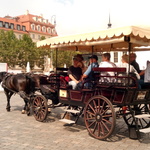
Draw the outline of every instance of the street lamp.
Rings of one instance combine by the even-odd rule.
[[[56,15],[53,15],[51,18],[51,24],[54,20],[54,26],[56,26]]]

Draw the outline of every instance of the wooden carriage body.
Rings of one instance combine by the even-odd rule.
[[[93,96],[98,95],[102,95],[109,99],[113,105],[123,106],[130,105],[149,103],[150,103],[150,89],[139,89],[138,84],[138,80],[133,77],[127,75],[125,76],[120,76],[121,74],[126,72],[126,68],[93,68],[93,71],[98,72],[99,72],[98,76],[96,72],[96,76],[97,80],[92,82],[94,82],[94,86],[91,88],[85,88],[83,87],[79,90],[74,90],[64,81],[62,86],[60,82],[59,94],[59,98],[60,102],[71,105],[80,106],[84,106],[89,99]],[[105,76],[100,74],[107,71],[108,72],[114,72],[116,76]]]

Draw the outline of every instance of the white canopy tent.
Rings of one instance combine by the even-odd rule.
[[[37,47],[48,47],[51,49],[57,48],[59,50],[73,50],[97,52],[108,51],[127,51],[125,50],[134,51],[142,51],[149,50],[150,48],[150,29],[133,26],[126,26],[128,27],[113,28],[105,30],[89,33],[73,35],[65,36],[61,37],[54,37],[37,42]]]

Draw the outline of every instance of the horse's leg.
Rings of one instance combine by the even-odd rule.
[[[10,105],[10,99],[13,94],[14,93],[7,90],[5,90],[5,92],[7,99],[7,103],[6,110],[9,111],[10,111],[11,106]]]
[[[30,110],[29,105],[29,101],[27,97],[25,92],[24,91],[21,91],[17,93],[21,96],[20,97],[24,99],[25,105],[22,111],[22,115],[23,114],[27,113],[29,115]]]
[[[27,113],[28,116],[30,111],[29,105],[29,102],[27,98],[24,98],[25,105],[22,111],[22,115],[23,114]]]

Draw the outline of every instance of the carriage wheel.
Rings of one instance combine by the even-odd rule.
[[[94,137],[94,138],[101,139],[105,139],[111,135],[114,129],[116,121],[116,117],[114,109],[111,102],[105,97],[100,95],[101,96],[95,96],[90,99],[87,103],[84,110],[84,119],[86,127],[90,135]]]
[[[47,100],[44,96],[40,95],[36,95],[33,100],[32,109],[33,110],[33,114],[36,120],[41,122],[45,120],[47,116],[48,112]]]
[[[139,115],[143,113],[145,113],[149,114],[149,108],[150,108],[149,104],[140,104],[136,105],[132,105],[131,107],[131,111],[132,109],[135,113],[135,115]],[[125,113],[123,116],[124,119],[126,124],[129,126],[135,125],[135,122],[131,113],[130,111],[129,113]],[[139,120],[138,118],[138,126],[141,128],[146,128],[150,126],[150,122],[149,119],[144,118],[140,118]]]

